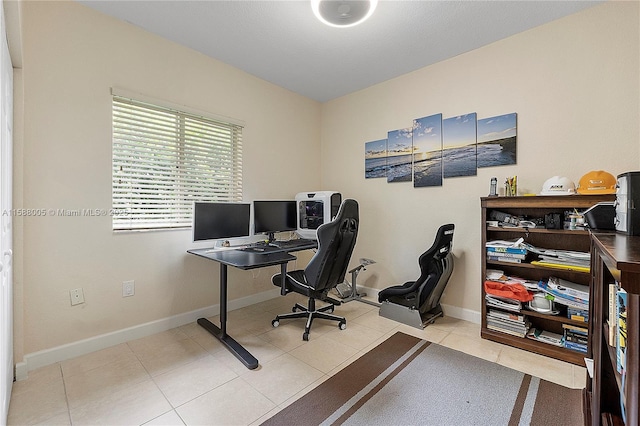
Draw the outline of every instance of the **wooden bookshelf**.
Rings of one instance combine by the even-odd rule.
[[[640,383],[639,379],[640,361],[640,318],[640,236],[626,236],[619,233],[593,233],[591,237],[592,249],[592,273],[593,279],[592,290],[593,296],[590,301],[591,321],[590,325],[592,353],[594,364],[594,373],[592,379],[588,380],[584,399],[588,425],[621,425],[625,424],[622,420],[621,393],[626,415],[626,425],[638,425],[640,420],[638,410],[640,395]],[[616,348],[609,345],[607,341],[608,331],[606,320],[608,313],[608,285],[616,280],[627,292],[627,333],[625,387],[622,386],[623,379],[616,369]]]
[[[512,335],[487,328],[487,307],[485,303],[484,283],[487,269],[496,269],[503,270],[505,274],[535,281],[546,280],[553,276],[588,286],[592,283],[591,273],[572,270],[565,270],[530,264],[526,261],[522,263],[491,261],[487,259],[485,245],[488,240],[514,240],[521,237],[528,243],[539,248],[589,252],[591,247],[589,231],[582,230],[547,229],[543,226],[532,228],[500,227],[486,225],[493,210],[513,215],[534,219],[542,219],[548,213],[558,213],[562,219],[566,211],[583,211],[600,202],[610,202],[615,200],[615,195],[600,195],[596,196],[574,195],[572,196],[530,196],[508,197],[481,197],[482,219],[482,258],[481,267],[482,299],[482,314],[481,337],[579,365],[584,366],[584,357],[589,355],[590,347],[587,354],[529,339]],[[561,315],[550,315],[522,309],[520,313],[526,315],[532,326],[560,334],[563,332],[563,323],[589,328],[589,323],[575,321]]]

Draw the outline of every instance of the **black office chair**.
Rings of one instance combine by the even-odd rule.
[[[410,323],[415,326],[419,323],[423,328],[425,324],[432,322],[443,314],[439,301],[453,271],[453,257],[451,253],[454,230],[454,224],[446,224],[439,228],[434,242],[431,247],[419,257],[419,262],[421,273],[420,277],[414,281],[409,281],[401,285],[390,287],[379,292],[378,298],[381,305],[380,315],[403,322]],[[409,317],[415,314],[419,316],[414,319]],[[399,310],[393,308],[394,305],[402,308]]]
[[[308,318],[303,335],[303,340],[307,341],[312,323],[315,318],[337,321],[340,329],[346,329],[346,318],[331,314],[336,306],[342,303],[327,296],[329,291],[343,281],[356,241],[358,231],[359,219],[358,203],[352,199],[344,199],[334,220],[320,226],[317,230],[318,247],[317,251],[304,270],[298,270],[287,272],[282,294],[286,294],[292,291],[309,297],[307,307],[296,303],[292,313],[278,315],[272,322],[273,327],[278,327],[280,319],[299,318]],[[281,274],[277,274],[271,279],[274,285],[281,287],[282,283]],[[316,300],[328,302],[327,306],[317,309],[315,305]]]

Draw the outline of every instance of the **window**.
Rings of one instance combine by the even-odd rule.
[[[114,94],[112,106],[113,116],[113,161],[112,186],[113,230],[134,230],[183,228],[191,226],[193,202],[199,201],[242,202],[242,126],[223,122],[119,96]]]

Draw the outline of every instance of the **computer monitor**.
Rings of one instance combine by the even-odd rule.
[[[251,207],[250,203],[212,202],[195,202],[193,214],[193,241],[214,240],[246,237],[250,236],[250,217]]]
[[[274,241],[274,234],[278,232],[293,231],[297,230],[296,217],[296,200],[258,200],[253,202],[254,224],[254,233],[257,234],[261,233],[268,234],[269,242]]]

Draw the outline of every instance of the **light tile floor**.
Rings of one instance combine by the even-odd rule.
[[[8,419],[8,425],[143,425],[258,425],[312,389],[396,332],[400,331],[573,388],[584,388],[586,373],[584,368],[481,339],[479,325],[448,317],[440,318],[422,331],[378,316],[377,308],[355,300],[336,308],[336,313],[345,316],[348,322],[347,330],[339,330],[335,323],[319,320],[313,324],[308,343],[302,340],[303,320],[283,320],[278,328],[272,328],[271,321],[278,313],[289,312],[295,301],[305,303],[301,297],[290,295],[229,312],[228,332],[259,359],[260,365],[256,370],[248,370],[216,340],[197,324],[190,324],[32,371],[27,380],[14,383]]]

